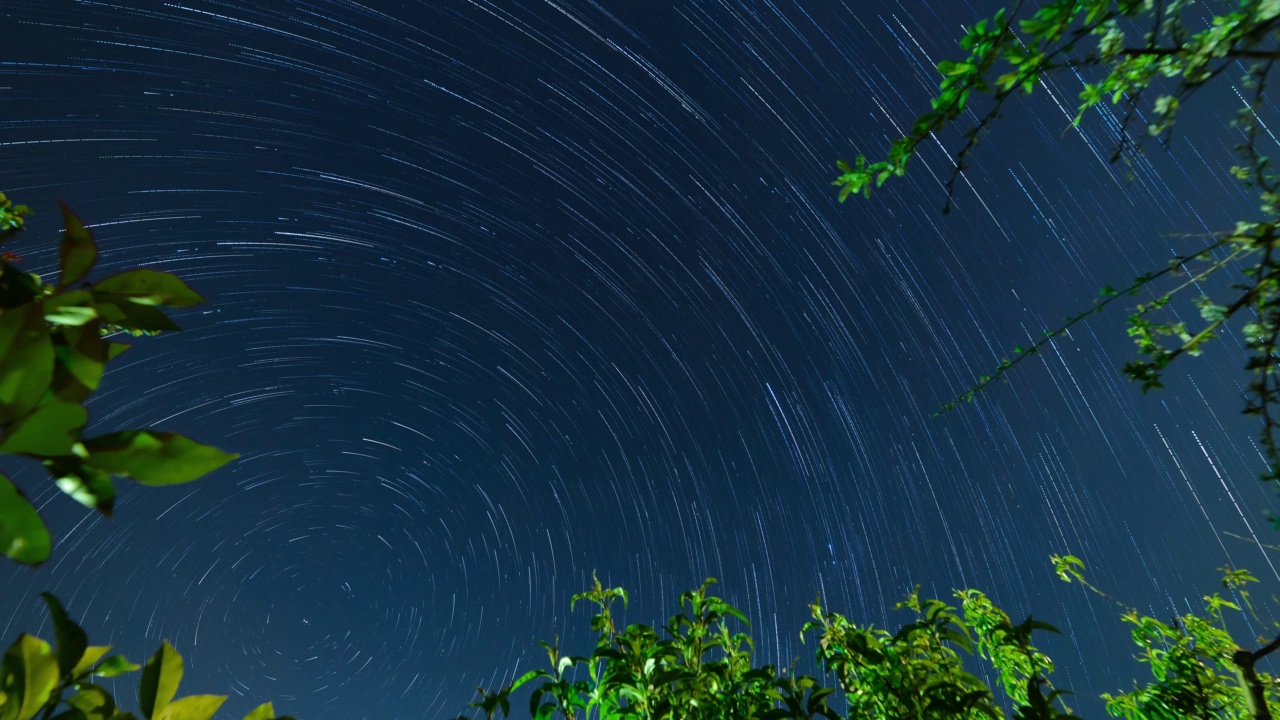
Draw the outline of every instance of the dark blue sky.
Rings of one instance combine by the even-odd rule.
[[[1116,370],[1130,351],[1122,312],[1089,321],[973,405],[936,420],[930,412],[1062,317],[1203,240],[1189,237],[1254,217],[1256,201],[1229,180],[1235,92],[1228,84],[1203,99],[1222,113],[1191,117],[1171,152],[1140,160],[1131,183],[1107,164],[1117,118],[1108,108],[1066,133],[1080,80],[1062,76],[1010,110],[960,183],[952,215],[941,216],[953,131],[869,201],[835,202],[835,159],[883,152],[922,109],[963,27],[999,4],[905,0],[525,1],[8,0],[0,9],[0,188],[39,211],[14,247],[37,272],[53,268],[59,196],[94,227],[103,253],[99,273],[141,265],[178,273],[213,302],[180,315],[186,332],[137,342],[91,403],[95,428],[157,425],[242,453],[240,461],[193,486],[122,491],[115,520],[92,517],[31,468],[5,467],[40,504],[59,540],[53,560],[37,571],[0,566],[0,629],[6,639],[43,621],[38,592],[54,590],[92,632],[141,658],[166,637],[188,656],[187,692],[230,693],[236,712],[268,699],[299,718],[454,718],[479,684],[492,685],[540,661],[539,638],[586,650],[586,610],[567,607],[593,573],[634,593],[628,621],[660,621],[679,592],[714,574],[723,595],[752,616],[760,660],[784,665],[813,651],[796,640],[812,598],[863,622],[900,623],[887,609],[917,582],[936,595],[969,585],[989,591],[1017,620],[1031,612],[1071,633],[1047,645],[1060,665],[1058,682],[1084,696],[1125,688],[1140,673],[1115,610],[1052,578],[1049,553],[1081,555],[1098,585],[1159,618],[1195,607],[1227,563],[1278,580],[1255,539],[1274,543],[1252,425],[1240,418],[1243,355],[1236,337],[1217,343],[1162,392],[1145,398]]]

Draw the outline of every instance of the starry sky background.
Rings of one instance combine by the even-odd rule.
[[[37,467],[4,466],[39,504],[58,540],[54,559],[38,570],[0,566],[0,628],[7,644],[21,629],[49,631],[37,593],[54,590],[99,642],[112,641],[140,661],[165,637],[188,657],[184,692],[229,693],[228,718],[266,700],[299,718],[454,718],[474,694],[540,663],[539,638],[587,651],[586,610],[567,607],[595,571],[634,594],[628,622],[660,622],[681,592],[714,575],[721,594],[753,617],[759,660],[784,665],[813,652],[796,637],[814,596],[856,620],[898,626],[888,608],[917,582],[934,595],[967,585],[987,589],[1017,620],[1032,612],[1069,632],[1044,644],[1060,663],[1057,681],[1087,699],[1140,676],[1117,610],[1055,580],[1046,556],[1067,551],[1085,558],[1095,583],[1159,618],[1197,606],[1226,563],[1251,568],[1274,589],[1278,575],[1256,540],[1274,543],[1253,426],[1239,416],[1243,355],[1236,335],[1219,342],[1160,393],[1145,397],[1116,370],[1130,351],[1122,312],[1091,320],[966,409],[933,420],[932,410],[1059,319],[1204,239],[1174,236],[1223,229],[1255,214],[1256,201],[1227,177],[1235,137],[1222,126],[1239,102],[1231,78],[1205,100],[1224,111],[1187,117],[1173,149],[1138,160],[1131,183],[1107,162],[1118,118],[1108,109],[1067,133],[1079,79],[1065,76],[1013,105],[960,184],[952,215],[942,216],[951,132],[869,201],[835,202],[835,159],[883,152],[923,108],[964,26],[1000,6],[984,0],[611,0],[271,0],[7,0],[0,9],[0,188],[39,212],[13,247],[36,272],[54,268],[60,196],[94,228],[102,250],[98,275],[140,265],[178,273],[212,302],[177,315],[186,332],[136,342],[91,402],[94,429],[160,426],[243,454],[236,463],[191,486],[122,489],[115,520],[98,519],[52,488]]]

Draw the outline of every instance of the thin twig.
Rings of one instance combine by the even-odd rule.
[[[1174,271],[1187,262],[1197,259],[1237,239],[1234,234],[1221,238],[1216,242],[1188,256],[1177,256],[1162,270],[1136,279],[1131,285],[1114,293],[1090,309],[1067,319],[1066,323],[1051,331],[1045,331],[1040,339],[1029,347],[1016,354],[1012,360],[1002,361],[999,367],[989,376],[985,376],[975,385],[950,402],[940,407],[933,415],[939,416],[954,409],[964,402],[970,401],[978,394],[1027,357],[1038,352],[1040,348],[1062,335],[1075,325],[1089,316],[1100,312],[1109,305],[1122,297],[1129,295],[1158,278]]]

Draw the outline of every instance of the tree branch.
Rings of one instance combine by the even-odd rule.
[[[1163,57],[1183,55],[1187,54],[1187,50],[1182,47],[1146,47],[1144,48],[1125,48],[1119,53],[1129,57],[1151,56],[1156,57]],[[1238,59],[1271,60],[1280,59],[1280,49],[1268,51],[1263,50],[1231,49],[1222,56]]]
[[[1232,654],[1231,661],[1237,666],[1242,682],[1247,689],[1251,712],[1254,720],[1272,720],[1272,715],[1266,701],[1266,692],[1255,668],[1256,662],[1272,652],[1280,648],[1280,636],[1278,636],[1261,649],[1254,651],[1243,649],[1238,649]]]

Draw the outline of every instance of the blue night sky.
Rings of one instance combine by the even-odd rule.
[[[0,565],[0,638],[47,628],[38,592],[55,591],[97,642],[114,642],[139,661],[166,637],[188,657],[184,691],[229,694],[228,718],[266,700],[302,720],[455,718],[480,686],[507,681],[545,659],[539,638],[588,652],[587,609],[568,606],[593,575],[633,592],[628,622],[662,621],[679,593],[714,575],[719,592],[753,618],[759,660],[784,666],[813,654],[797,635],[814,598],[856,620],[898,626],[891,605],[919,582],[926,595],[982,587],[1019,620],[1030,612],[1068,632],[1044,643],[1089,716],[1102,715],[1097,693],[1125,689],[1141,674],[1116,608],[1054,578],[1047,556],[1068,551],[1089,563],[1091,579],[1126,603],[1163,619],[1199,606],[1226,564],[1253,569],[1268,596],[1280,579],[1259,543],[1276,543],[1253,423],[1240,416],[1244,355],[1238,334],[1222,338],[1149,397],[1122,376],[1127,308],[1082,324],[973,404],[935,420],[930,413],[1010,353],[1114,286],[1207,243],[1195,236],[1258,217],[1256,199],[1230,179],[1237,72],[1190,109],[1169,153],[1156,148],[1129,168],[1107,165],[1120,117],[1110,106],[1069,130],[1080,78],[1068,72],[1012,105],[959,181],[952,214],[940,214],[959,130],[945,134],[872,199],[836,203],[835,160],[883,153],[923,109],[964,27],[1000,7],[996,2],[896,0],[6,0],[0,7],[0,189],[38,211],[12,247],[35,272],[54,269],[60,197],[94,229],[103,253],[97,276],[140,265],[177,273],[212,302],[177,314],[185,332],[138,340],[90,403],[94,429],[159,426],[241,453],[240,460],[191,486],[121,489],[115,519],[97,518],[54,489],[38,467],[4,466],[37,504],[60,542],[39,570]],[[132,706],[133,681],[116,689]]]

